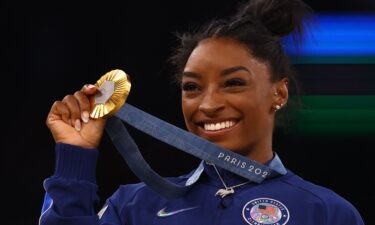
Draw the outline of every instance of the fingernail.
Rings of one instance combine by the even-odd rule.
[[[90,89],[97,87],[94,85],[90,84],[86,87]]]
[[[82,112],[82,116],[81,114],[82,120],[85,124],[86,123],[89,121],[89,113],[86,111]]]
[[[76,119],[75,122],[75,129],[78,131],[82,130],[81,129],[81,123],[79,119]]]

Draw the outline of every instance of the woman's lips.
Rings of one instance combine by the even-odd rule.
[[[238,124],[239,120],[231,119],[224,119],[226,120],[217,121],[213,122],[209,121],[199,123],[199,128],[201,132],[202,133],[206,136],[212,136],[221,135],[226,133],[230,131]]]

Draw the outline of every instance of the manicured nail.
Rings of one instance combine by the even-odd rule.
[[[75,129],[78,131],[82,130],[81,129],[81,123],[79,119],[76,119],[75,122]]]
[[[86,87],[90,89],[97,87],[94,85],[90,84]]]
[[[82,113],[81,117],[83,122],[86,123],[89,121],[89,113],[86,111],[82,112]]]

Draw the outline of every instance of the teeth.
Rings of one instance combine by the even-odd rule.
[[[204,124],[204,126],[203,126],[205,130],[210,131],[215,131],[231,127],[236,123],[232,121],[224,121],[226,122],[216,123]]]

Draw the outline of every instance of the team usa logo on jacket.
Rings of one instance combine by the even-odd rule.
[[[286,225],[290,218],[289,211],[285,206],[285,205],[278,201],[274,199],[266,198],[259,198],[250,201],[246,203],[243,209],[243,217],[248,224],[253,225]]]

